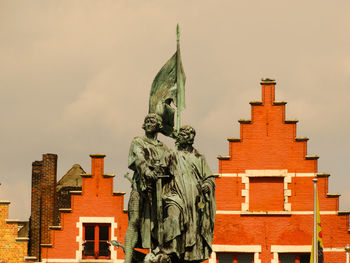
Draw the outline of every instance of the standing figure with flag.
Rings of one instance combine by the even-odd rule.
[[[144,136],[135,137],[131,143],[128,161],[128,167],[135,172],[132,179],[132,189],[128,205],[128,226],[125,238],[125,263],[130,263],[134,262],[133,256],[135,247],[152,249],[159,245],[157,241],[158,237],[157,210],[155,187],[157,179],[164,174],[168,165],[167,158],[168,148],[156,138],[162,127],[162,120],[159,115],[152,113],[146,116],[142,127],[145,132]]]
[[[170,106],[173,102],[177,108],[177,125],[180,126],[180,112],[185,108],[184,97],[184,91],[185,77],[182,66],[180,53],[179,40],[179,28],[177,25],[177,50],[174,55],[170,58],[157,74],[152,84],[149,102],[149,112],[145,119],[142,127],[145,131],[145,136],[135,137],[131,143],[128,161],[129,168],[134,171],[134,175],[132,179],[132,189],[128,205],[128,228],[125,237],[125,262],[130,263],[135,262],[134,253],[135,247],[142,248],[147,248],[153,251],[158,247],[158,252],[162,244],[163,231],[162,198],[162,194],[166,176],[168,148],[157,139],[157,134],[160,132],[175,139],[174,120],[175,110]]]
[[[177,49],[175,53],[158,72],[152,84],[149,101],[149,112],[144,122],[145,137],[135,137],[131,144],[129,158],[129,168],[134,171],[133,186],[128,206],[128,227],[125,239],[125,263],[135,263],[133,256],[135,247],[150,248],[151,252],[145,257],[145,262],[160,263],[174,261],[175,262],[199,262],[210,257],[215,215],[215,180],[204,158],[197,150],[192,147],[196,131],[190,126],[185,126],[180,129],[181,121],[181,112],[185,107],[185,76],[180,56],[179,26],[177,26]],[[176,140],[176,149],[172,152],[156,138],[159,132]],[[174,126],[175,110],[172,105],[176,106],[176,130]]]

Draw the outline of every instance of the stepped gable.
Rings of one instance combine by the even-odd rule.
[[[307,137],[297,137],[296,132],[297,120],[289,120],[285,118],[285,101],[275,101],[275,80],[265,79],[261,81],[262,87],[262,101],[251,101],[251,120],[239,120],[240,126],[240,138],[228,138],[229,144],[229,155],[219,156],[219,172],[216,179],[216,198],[217,206],[213,250],[212,263],[217,259],[221,260],[225,255],[229,255],[236,259],[247,253],[254,258],[254,263],[263,263],[267,262],[278,263],[281,257],[289,257],[295,262],[307,262],[311,247],[313,228],[313,184],[312,179],[317,178],[318,193],[320,209],[324,250],[325,262],[343,262],[345,258],[345,245],[350,243],[349,228],[349,211],[339,211],[339,194],[328,193],[328,185],[329,173],[318,173],[317,162],[319,156],[307,155]]]
[[[124,254],[121,248],[117,249],[108,245],[107,240],[117,240],[124,244],[124,238],[127,226],[127,212],[123,209],[124,203],[124,192],[113,192],[113,182],[114,174],[104,174],[104,159],[105,155],[97,154],[91,154],[91,174],[83,173],[79,176],[81,176],[82,187],[80,191],[70,191],[71,197],[71,203],[70,208],[60,208],[60,225],[54,225],[50,226],[51,240],[50,244],[41,244],[41,252],[43,261],[56,262],[79,262],[83,260],[107,259],[113,262],[123,258]],[[108,251],[104,250],[100,259],[99,245],[101,242],[108,247]],[[102,232],[101,227],[108,231],[103,234],[108,236],[103,243],[99,237]],[[93,236],[85,231],[91,231],[91,227],[95,228]],[[87,249],[93,250],[86,253]],[[89,238],[94,240],[88,240]]]
[[[290,172],[308,172],[312,173],[317,171],[317,156],[309,156],[307,153],[307,138],[298,138],[296,135],[296,128],[297,120],[288,120],[285,116],[285,109],[286,101],[275,101],[275,81],[270,79],[261,80],[262,90],[262,101],[251,101],[251,119],[248,120],[244,119],[239,120],[240,126],[240,138],[229,138],[229,156],[218,156],[219,162],[219,173],[241,173],[248,169],[286,169]]]

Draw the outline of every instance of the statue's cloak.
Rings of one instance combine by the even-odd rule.
[[[165,220],[164,226],[165,238],[165,242],[171,242],[176,239],[175,247],[171,249],[183,260],[189,261],[202,260],[209,258],[212,250],[213,235],[214,227],[216,206],[215,199],[215,180],[205,159],[196,149],[191,152],[183,151],[173,151],[170,155],[170,172],[173,176],[168,189],[165,189],[164,200],[167,207],[174,205],[178,207],[181,214],[178,222],[168,222]],[[203,194],[200,187],[206,183],[210,189],[210,193]],[[200,201],[203,205],[201,209]]]

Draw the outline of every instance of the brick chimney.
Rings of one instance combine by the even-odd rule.
[[[50,235],[49,226],[55,225],[55,203],[57,172],[57,154],[43,154],[43,161],[36,161],[32,163],[32,195],[31,206],[30,229],[30,235],[29,250],[30,256],[35,256],[39,260],[41,259],[40,248],[41,244],[50,244]]]

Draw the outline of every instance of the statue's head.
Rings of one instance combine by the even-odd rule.
[[[179,145],[193,145],[196,132],[194,128],[188,125],[185,125],[180,128],[178,135],[176,139],[176,144]]]
[[[162,128],[162,118],[157,114],[153,113],[149,113],[145,118],[142,127],[146,132],[159,132]]]

